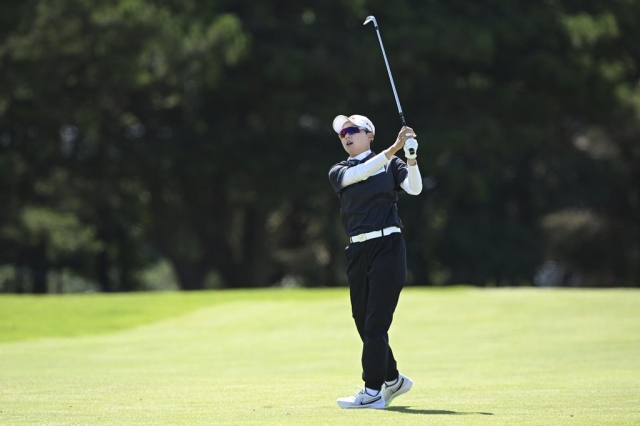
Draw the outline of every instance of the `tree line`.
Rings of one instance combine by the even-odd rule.
[[[148,272],[165,266],[181,289],[260,287],[274,285],[345,286],[343,250],[347,242],[339,223],[339,202],[326,177],[330,166],[346,157],[330,124],[336,114],[366,114],[376,125],[375,151],[392,143],[401,126],[375,30],[361,25],[367,15],[376,15],[407,122],[419,133],[419,159],[425,189],[420,197],[401,196],[400,213],[405,225],[410,284],[637,286],[640,282],[640,42],[640,1],[472,1],[364,0],[344,2],[145,0],[10,0],[0,4],[0,291],[44,293],[91,286],[100,291],[129,291],[153,288]]]

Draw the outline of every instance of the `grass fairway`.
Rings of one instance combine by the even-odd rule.
[[[468,288],[436,289],[408,288],[403,292],[390,335],[401,371],[415,380],[414,389],[385,410],[340,410],[334,399],[355,392],[354,385],[360,385],[360,345],[350,315],[347,290],[271,290],[149,294],[30,297],[0,296],[0,425],[306,425],[640,425],[640,290],[556,290],[522,289],[479,290]]]

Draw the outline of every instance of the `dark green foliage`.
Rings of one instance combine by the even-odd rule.
[[[361,113],[372,119],[378,131],[372,148],[379,151],[391,144],[401,124],[374,29],[361,24],[369,13],[377,17],[407,122],[417,130],[425,189],[420,197],[401,196],[400,212],[405,222],[411,284],[527,285],[533,283],[536,271],[546,260],[561,263],[568,273],[583,276],[582,285],[637,285],[640,279],[640,95],[637,88],[640,58],[640,2],[562,1],[328,1],[322,2],[121,0],[114,2],[75,0],[4,1],[0,10],[0,261],[29,276],[29,286],[16,277],[4,290],[47,292],[47,272],[67,271],[95,283],[104,291],[145,289],[139,273],[162,258],[169,259],[184,290],[210,286],[253,287],[293,283],[314,286],[344,285],[342,249],[346,243],[338,222],[339,203],[325,176],[330,166],[346,156],[329,124],[336,114]]]

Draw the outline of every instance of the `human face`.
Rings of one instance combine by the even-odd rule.
[[[370,149],[370,144],[373,138],[373,134],[369,133],[364,130],[361,130],[357,133],[352,135],[347,133],[344,137],[340,137],[343,147],[350,157],[354,157]],[[355,124],[350,122],[346,122],[342,128],[353,127],[358,128]]]

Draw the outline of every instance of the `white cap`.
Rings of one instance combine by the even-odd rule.
[[[360,115],[353,115],[348,117],[343,115],[338,115],[333,121],[333,128],[336,133],[340,133],[345,123],[350,122],[354,124],[359,127],[363,127],[375,135],[375,128],[373,124],[367,117]]]

